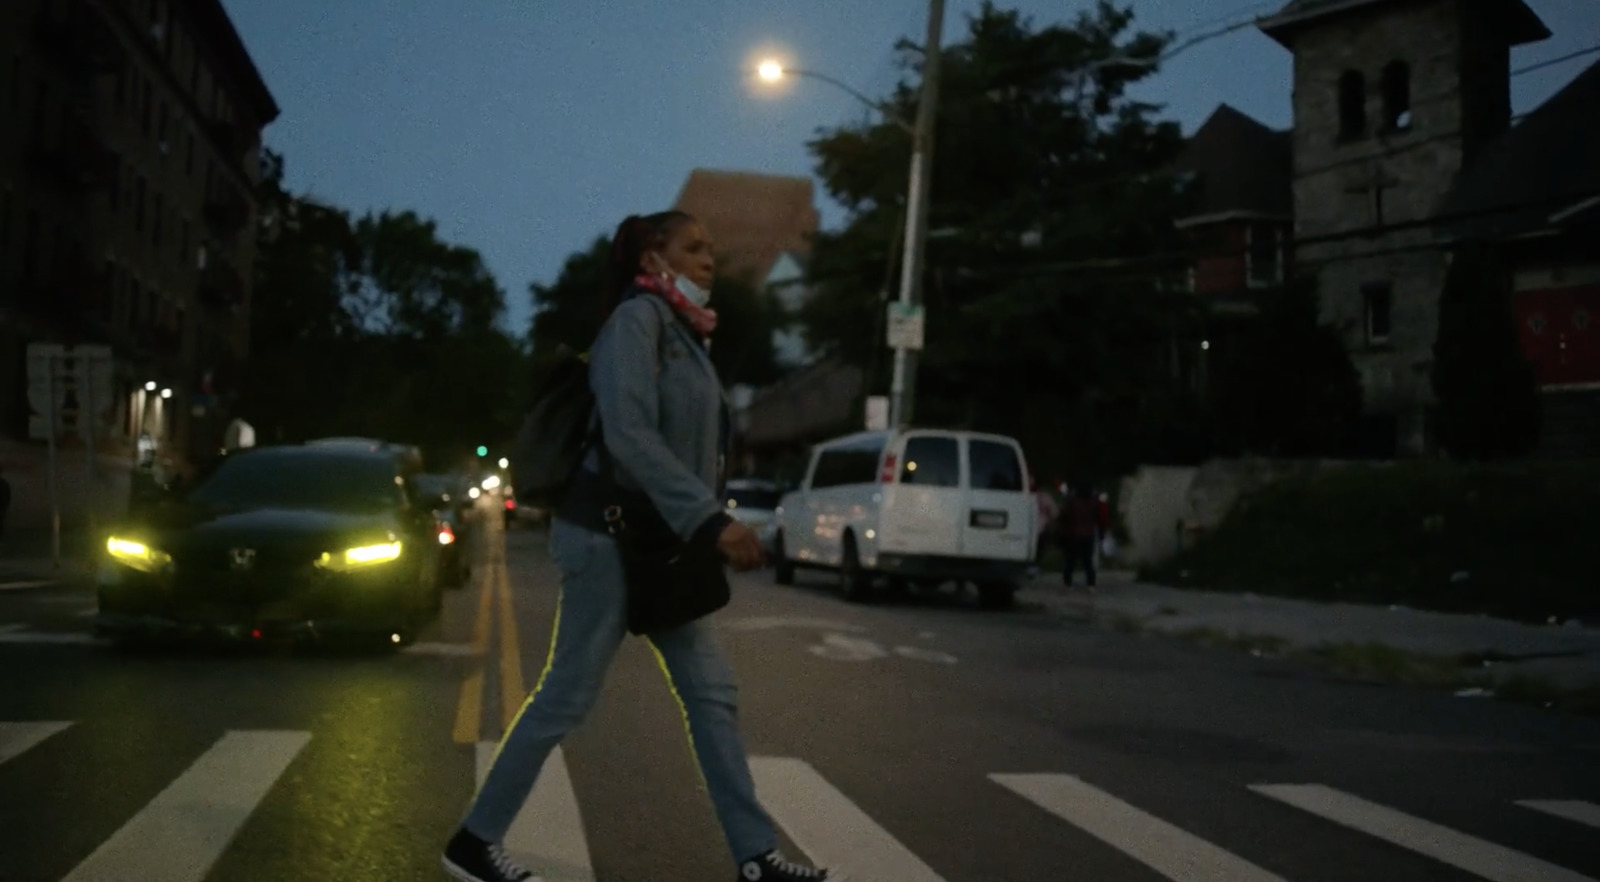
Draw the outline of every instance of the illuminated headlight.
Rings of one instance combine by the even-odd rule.
[[[401,555],[402,544],[399,541],[351,548],[339,553],[324,553],[316,564],[322,568],[339,571],[354,569],[385,563],[398,559]]]
[[[496,475],[490,475],[483,480],[481,485],[484,490],[493,490],[501,486],[501,479]]]
[[[145,572],[154,573],[159,572],[171,563],[170,555],[151,548],[143,543],[111,536],[107,542],[107,550],[112,559],[128,567]]]
[[[468,493],[469,497],[474,500],[478,499],[482,493],[479,487],[470,487]]]

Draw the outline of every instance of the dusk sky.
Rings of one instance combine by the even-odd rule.
[[[804,145],[817,129],[862,120],[866,112],[851,97],[822,83],[801,80],[774,93],[750,74],[756,60],[770,50],[792,64],[828,74],[874,96],[886,94],[898,77],[891,48],[899,37],[923,38],[927,12],[926,0],[680,0],[676,3],[399,0],[330,3],[325,0],[222,0],[283,112],[266,131],[266,144],[285,155],[289,188],[353,210],[410,208],[437,220],[443,237],[479,249],[507,294],[507,326],[520,332],[530,319],[529,282],[552,282],[565,258],[628,214],[666,208],[695,166],[809,176],[813,165]],[[1274,127],[1290,126],[1290,54],[1257,31],[1247,29],[1189,49],[1134,94],[1161,104],[1189,133],[1224,101]],[[1513,69],[1600,44],[1600,1],[1528,0],[1555,36],[1512,53]],[[1136,27],[1178,30],[1180,39],[1274,10],[1285,2],[1135,0]],[[1528,112],[1596,59],[1591,55],[1515,78],[1513,112]],[[1039,23],[1071,19],[1092,0],[1019,0],[999,7],[1020,9]],[[959,41],[979,0],[954,0],[947,5],[945,40]],[[824,227],[840,225],[844,213],[818,189]]]

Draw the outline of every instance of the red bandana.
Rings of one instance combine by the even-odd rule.
[[[635,285],[661,297],[703,337],[710,337],[717,324],[717,313],[711,309],[697,306],[686,298],[670,280],[660,275],[647,273],[638,275],[634,281]]]

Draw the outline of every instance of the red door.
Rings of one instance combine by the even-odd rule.
[[[1517,292],[1516,301],[1523,350],[1534,366],[1539,383],[1544,386],[1600,383],[1600,334],[1594,326],[1595,319],[1600,319],[1600,283]]]

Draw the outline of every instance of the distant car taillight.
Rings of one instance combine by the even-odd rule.
[[[448,545],[452,544],[457,540],[452,529],[448,524],[441,525],[438,535],[438,540],[440,545]]]
[[[504,505],[506,510],[514,510],[516,507],[515,499],[508,498],[504,500]]]

